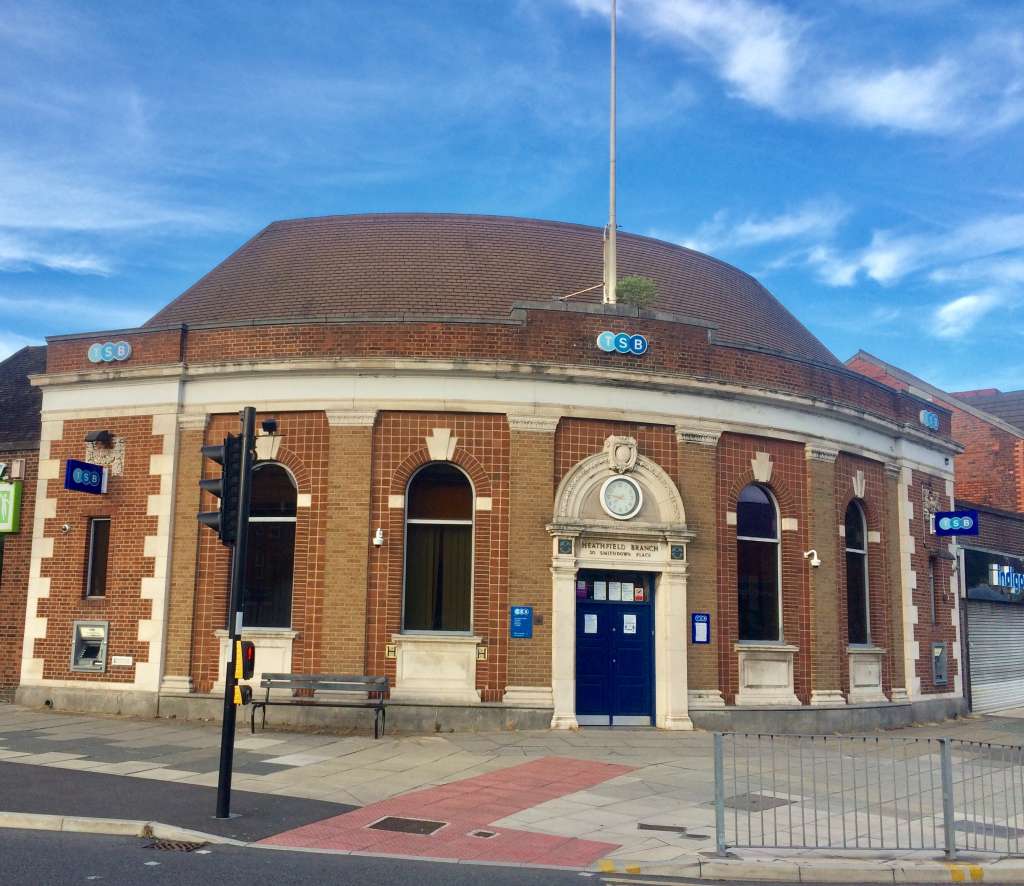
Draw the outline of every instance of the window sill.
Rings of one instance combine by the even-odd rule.
[[[866,655],[881,655],[886,653],[885,648],[877,647],[871,644],[849,644],[847,648],[847,653],[853,655],[859,654]]]
[[[735,649],[738,651],[742,650],[747,651],[753,650],[778,651],[797,651],[799,647],[789,644],[782,640],[776,641],[761,641],[741,640],[735,642]]]

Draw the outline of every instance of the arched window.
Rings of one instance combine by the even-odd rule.
[[[866,532],[866,523],[863,510],[858,501],[851,501],[846,509],[845,520],[845,535],[848,643],[864,645],[870,643],[870,632],[868,602]]]
[[[412,479],[408,487],[406,522],[405,583],[403,629],[413,631],[469,631],[471,623],[471,597],[473,510],[473,490],[466,476],[451,464],[434,463],[420,470]]]
[[[292,592],[294,561],[297,491],[290,473],[278,463],[257,464],[253,471],[243,610],[243,626],[286,628],[291,627]]]
[[[741,491],[737,504],[737,560],[739,641],[777,641],[781,639],[779,586],[780,576],[779,524],[777,507],[770,493],[760,485],[750,484]]]

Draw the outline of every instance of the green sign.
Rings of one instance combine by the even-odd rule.
[[[15,533],[19,531],[22,484],[21,480],[11,482],[0,482],[0,533]]]

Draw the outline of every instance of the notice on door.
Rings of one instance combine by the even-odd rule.
[[[627,613],[623,613],[623,634],[637,634],[637,618],[635,614]]]
[[[597,634],[597,614],[587,613],[584,616],[584,634]]]

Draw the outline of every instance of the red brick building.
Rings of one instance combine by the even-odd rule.
[[[910,392],[950,410],[953,436],[964,449],[955,459],[957,507],[979,511],[979,535],[957,537],[957,574],[964,624],[965,690],[972,710],[983,712],[1024,705],[1024,512],[1024,391],[1005,393],[992,388],[950,394],[861,350],[846,365],[896,389]]]
[[[602,231],[578,225],[484,216],[370,215],[278,222],[266,228],[139,329],[51,337],[45,370],[32,378],[44,398],[18,698],[66,707],[216,716],[226,651],[228,553],[194,516],[213,504],[200,498],[201,446],[236,430],[239,407],[253,405],[268,423],[258,440],[244,622],[257,647],[257,671],[385,673],[392,683],[390,722],[414,728],[607,723],[774,725],[810,729],[876,726],[961,710],[957,596],[947,592],[927,620],[922,575],[951,590],[952,569],[927,531],[929,513],[952,505],[951,412],[847,369],[753,278],[708,256],[649,238],[621,235],[620,270],[654,278],[659,294],[651,308],[599,304],[590,289],[601,279]],[[104,467],[106,492],[94,496],[64,488],[69,458]],[[930,649],[941,645],[946,671],[933,670]],[[529,626],[510,624],[514,607]]]
[[[25,347],[0,363],[0,462],[3,466],[0,470],[0,698],[11,697],[19,681],[26,598],[33,531],[34,497],[37,478],[41,393],[29,384],[28,375],[44,371],[45,365],[45,347]],[[16,521],[18,529],[12,531]]]

